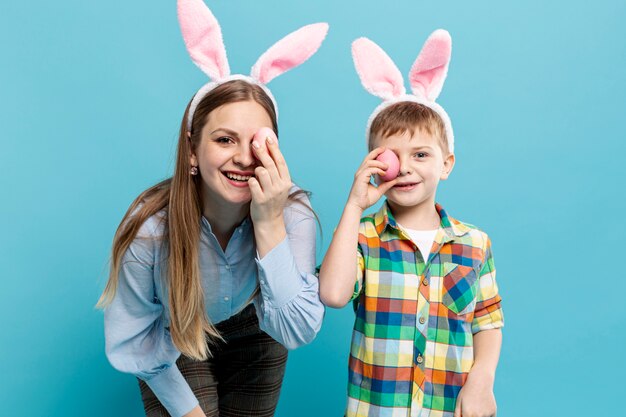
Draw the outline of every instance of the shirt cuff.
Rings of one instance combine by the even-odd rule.
[[[177,366],[174,364],[164,371],[145,381],[162,404],[165,407],[172,417],[181,417],[189,412],[199,404],[197,399],[183,376]]]
[[[502,309],[499,301],[495,304],[494,304],[475,312],[475,315],[471,325],[472,333],[475,334],[481,331],[500,328],[504,326],[504,319]]]
[[[280,308],[297,296],[300,292],[304,284],[302,276],[298,270],[290,247],[288,238],[286,236],[283,240],[261,259],[256,259],[259,275],[259,282],[264,302],[271,305],[276,308]]]

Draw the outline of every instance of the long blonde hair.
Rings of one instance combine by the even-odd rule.
[[[198,251],[200,238],[202,208],[200,194],[201,177],[190,175],[191,164],[189,156],[200,142],[202,129],[210,112],[219,107],[229,103],[253,100],[263,107],[271,119],[274,131],[278,133],[276,115],[272,101],[259,86],[240,80],[233,80],[220,85],[208,93],[200,102],[194,114],[192,122],[191,137],[187,137],[186,123],[189,106],[185,112],[181,125],[177,150],[176,164],[173,176],[147,189],[136,198],[125,214],[115,234],[112,250],[110,275],[105,289],[96,306],[103,308],[111,303],[116,293],[121,260],[144,222],[152,216],[162,211],[166,213],[164,221],[164,240],[168,247],[167,285],[170,317],[170,332],[174,344],[180,352],[191,358],[202,360],[210,356],[208,341],[220,340],[221,336],[206,314],[205,303],[199,267]],[[290,195],[290,200],[298,201],[297,196],[306,192],[299,190]],[[258,288],[253,295],[258,293]]]

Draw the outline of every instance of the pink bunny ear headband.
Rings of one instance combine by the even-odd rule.
[[[435,102],[441,91],[447,74],[451,53],[451,37],[447,31],[440,29],[432,33],[427,40],[409,72],[409,78],[412,94],[406,94],[403,78],[399,70],[392,60],[377,44],[366,38],[359,38],[352,43],[352,55],[357,72],[365,89],[372,94],[383,99],[382,103],[375,109],[368,119],[366,134],[368,138],[373,119],[382,111],[392,104],[406,101],[415,102],[428,107],[437,113],[444,122],[450,153],[454,152],[454,138],[450,118],[443,108]]]
[[[240,74],[231,74],[222,37],[221,29],[217,20],[202,0],[178,0],[178,16],[184,41],[192,60],[204,73],[208,75],[211,81],[203,86],[195,95],[190,105],[187,121],[187,129],[191,130],[193,115],[199,103],[206,95],[210,91],[219,85],[232,80],[243,80],[260,86],[270,97],[278,114],[276,102],[266,84],[274,78],[301,64],[311,57],[318,49],[326,36],[328,29],[328,23],[318,23],[305,26],[293,32],[277,42],[264,53],[260,57],[252,68],[249,76]]]

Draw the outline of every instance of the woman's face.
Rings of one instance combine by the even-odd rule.
[[[207,116],[207,122],[202,129],[200,142],[191,157],[191,165],[197,166],[202,180],[202,190],[203,204],[222,206],[240,206],[251,202],[251,195],[247,180],[254,175],[254,170],[258,165],[252,150],[251,143],[254,135],[262,126],[272,127],[271,118],[262,106],[254,101],[246,101],[226,104],[215,109]]]

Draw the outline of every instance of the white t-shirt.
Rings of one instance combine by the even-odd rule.
[[[437,233],[438,229],[432,230],[420,230],[410,229],[403,227],[403,229],[409,236],[412,241],[417,245],[420,252],[421,253],[425,263],[427,262],[435,237]]]

